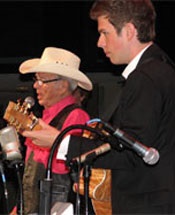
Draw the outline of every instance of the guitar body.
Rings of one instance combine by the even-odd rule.
[[[91,198],[93,208],[96,215],[112,215],[112,208],[111,201],[103,202],[105,201],[100,201],[92,199]]]
[[[91,199],[92,204],[94,211],[96,215],[112,215],[111,200],[111,170],[107,169],[100,169],[92,168],[91,170],[91,174],[89,184],[89,196]],[[77,188],[78,184],[74,184],[73,189],[76,193],[78,188],[81,195],[84,195],[84,178],[82,175],[82,171],[79,180],[79,188],[78,186]]]
[[[98,178],[99,183],[100,184],[96,185],[95,181],[92,180],[91,183],[95,185],[93,193],[93,197],[95,197],[91,199],[93,208],[96,215],[112,215],[111,195],[111,170],[107,169],[93,169],[93,172],[94,178]],[[101,182],[100,180],[101,178]]]

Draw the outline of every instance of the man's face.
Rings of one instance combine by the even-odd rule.
[[[39,104],[45,108],[47,108],[53,105],[59,101],[62,97],[62,84],[63,80],[62,79],[58,79],[58,76],[55,74],[44,73],[38,72],[40,73],[36,73],[35,76],[36,79],[33,85],[33,86],[36,91]],[[45,83],[43,82],[47,81],[50,80],[50,82]]]
[[[108,20],[105,16],[99,16],[97,20],[98,26],[98,31],[100,35],[98,41],[97,46],[103,49],[104,52],[107,58],[108,57],[110,59],[111,63],[116,64],[123,64],[128,63],[128,48],[129,50],[127,32],[125,27],[123,27],[122,31],[118,34],[115,28]]]

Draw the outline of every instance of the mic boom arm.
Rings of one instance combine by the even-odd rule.
[[[107,132],[110,133],[111,137],[112,137],[111,139],[112,141],[110,142],[110,138],[109,136],[109,141],[110,143],[112,148],[117,148],[117,144],[119,144],[119,148],[122,149],[124,145],[125,147],[130,149],[137,153],[139,156],[143,158],[144,162],[150,165],[152,165],[156,164],[159,160],[160,156],[158,151],[155,149],[151,147],[148,147],[145,145],[136,140],[120,129],[118,127],[116,130],[111,126],[107,123],[98,118],[96,118],[88,121],[89,124],[95,122],[95,121],[98,122],[102,123]],[[122,143],[117,143],[117,140],[122,140]],[[116,138],[116,142],[115,140]]]

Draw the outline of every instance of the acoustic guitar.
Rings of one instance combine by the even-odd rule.
[[[100,169],[92,168],[91,170],[91,174],[89,184],[89,196],[91,199],[94,211],[96,215],[112,215],[111,200],[111,170],[107,169]],[[25,102],[21,102],[21,100],[18,100],[17,103],[10,101],[6,109],[3,117],[8,123],[8,124],[13,126],[16,128],[17,132],[21,133],[25,130],[39,130],[42,128],[41,127],[38,123],[38,117],[34,116],[32,112],[30,112],[31,106],[28,102],[24,101]],[[80,174],[78,187],[79,186],[78,190],[77,190],[77,186],[76,182],[73,186],[73,190],[76,192],[78,191],[81,195],[84,195],[84,179],[82,175],[83,174]],[[82,136],[93,139],[96,138],[95,135],[87,130],[85,130]],[[96,123],[92,123],[90,126],[94,128],[100,129],[101,132],[107,132],[103,130],[102,124]]]
[[[33,113],[29,111],[31,107],[30,103],[29,103],[25,101],[22,104],[20,99],[19,101],[18,99],[17,103],[16,103],[12,101],[9,102],[4,114],[3,118],[8,122],[8,124],[13,126],[16,128],[17,132],[21,133],[25,130],[40,130],[41,128],[41,127],[38,123],[38,119],[37,117],[33,115]]]

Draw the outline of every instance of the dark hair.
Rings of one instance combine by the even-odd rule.
[[[91,9],[90,12],[90,17],[94,20],[98,20],[96,19],[100,16],[106,16],[111,24],[115,27],[118,33],[120,33],[123,27],[126,23],[130,22],[134,25],[138,32],[138,40],[141,42],[148,42],[154,40],[156,35],[155,30],[155,25],[156,13],[153,5],[151,1],[149,0],[96,0],[93,4]]]
[[[84,108],[86,105],[91,92],[84,89],[78,86],[77,87],[73,92],[73,94],[76,98],[77,97],[76,95],[78,92],[79,95],[79,99],[81,99],[77,102],[81,103],[81,104]]]

